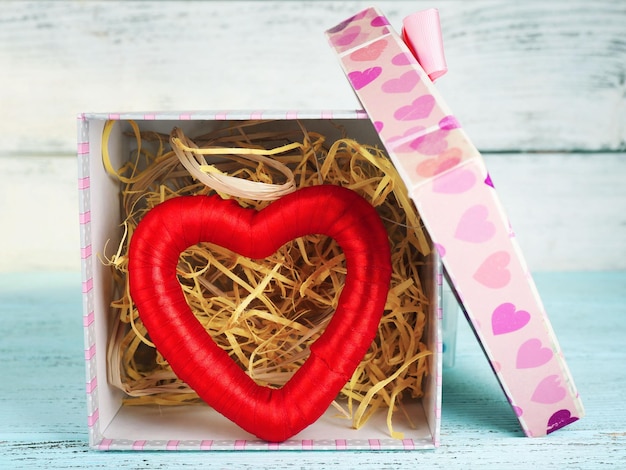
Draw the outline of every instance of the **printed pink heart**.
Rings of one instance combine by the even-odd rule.
[[[403,106],[397,109],[394,113],[395,120],[406,121],[423,119],[428,117],[436,104],[435,98],[430,94],[423,95],[414,100],[410,105]]]
[[[383,16],[378,16],[371,21],[371,26],[376,27],[386,26],[389,25],[389,21]]]
[[[332,34],[334,34],[340,32],[346,28],[353,20],[353,18],[350,18],[343,21],[334,27],[331,28],[327,30],[327,33]]]
[[[355,90],[359,90],[363,88],[369,84],[377,78],[382,72],[382,68],[378,66],[370,68],[361,71],[354,71],[349,73],[348,77],[353,86]]]
[[[516,310],[516,306],[512,303],[507,302],[500,305],[493,311],[491,319],[493,335],[499,335],[509,333],[519,330],[527,325],[530,320],[530,315],[527,311],[521,310]]]
[[[483,243],[489,240],[495,235],[496,229],[494,224],[488,220],[489,212],[487,207],[483,205],[475,205],[466,210],[461,217],[454,236],[460,240],[473,243]]]
[[[461,151],[457,148],[452,148],[435,158],[431,158],[424,161],[419,164],[416,169],[418,175],[425,177],[430,177],[441,173],[458,165],[461,160]]]
[[[456,168],[440,176],[433,181],[433,191],[438,193],[451,194],[458,194],[466,192],[474,186],[476,182],[476,178],[473,172],[469,170],[461,168]]]
[[[384,126],[384,123],[381,121],[376,121],[372,124],[374,124],[374,127],[377,133],[380,133],[382,130]]]
[[[407,144],[413,151],[418,152],[424,155],[438,155],[444,153],[448,147],[448,143],[446,139],[449,131],[438,129],[420,137]]]
[[[570,411],[566,409],[561,409],[553,414],[549,419],[547,425],[547,435],[578,420],[579,418],[572,415]]]
[[[560,386],[560,379],[558,375],[551,375],[544,378],[537,386],[531,398],[532,401],[545,404],[553,404],[562,400],[567,394],[566,389]]]
[[[398,54],[392,58],[392,64],[399,66],[403,66],[411,64],[415,64],[418,62],[417,61],[413,55],[406,53],[402,53]]]
[[[455,116],[449,115],[441,119],[438,124],[441,130],[442,129],[447,130],[451,130],[456,129],[461,127],[459,122],[458,121]]]
[[[331,38],[332,45],[344,47],[349,45],[353,43],[359,35],[361,31],[360,26],[353,26],[348,28],[339,36],[335,36]]]
[[[411,91],[418,83],[420,79],[418,73],[414,70],[409,70],[403,74],[398,78],[389,80],[383,83],[382,87],[382,91],[386,93],[406,93]]]
[[[445,257],[446,253],[446,250],[444,246],[440,244],[436,243],[434,243],[434,247],[436,248],[438,254],[441,258]]]
[[[485,260],[474,274],[474,279],[483,285],[489,288],[496,289],[502,288],[508,285],[511,279],[511,275],[507,267],[510,261],[510,254],[505,251],[498,251],[489,256]]]
[[[350,58],[355,61],[372,61],[378,59],[389,43],[384,39],[373,43],[368,46],[359,49],[351,54]]]
[[[533,368],[542,366],[551,360],[553,356],[553,351],[549,348],[544,348],[540,340],[536,338],[532,338],[522,344],[518,350],[516,362],[516,368],[520,369],[527,368]]]

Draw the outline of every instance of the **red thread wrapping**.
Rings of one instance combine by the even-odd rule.
[[[170,199],[151,210],[137,226],[129,246],[129,278],[131,295],[152,340],[179,377],[195,390],[205,402],[247,431],[266,441],[281,442],[296,434],[319,418],[349,379],[373,341],[385,305],[391,274],[390,250],[386,231],[378,215],[371,205],[353,191],[337,186],[323,185],[303,188],[282,198],[259,211],[241,208],[236,202],[215,196],[189,196]],[[250,258],[266,258],[292,239],[311,234],[321,234],[334,238],[345,253],[347,275],[336,310],[324,333],[310,346],[310,357],[283,388],[275,389],[257,385],[212,339],[193,314],[186,301],[176,275],[176,268],[181,252],[190,246],[202,242],[211,242]]]

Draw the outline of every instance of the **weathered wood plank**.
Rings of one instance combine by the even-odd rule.
[[[367,6],[367,2],[227,1],[176,1],[148,2],[92,1],[38,1],[4,1],[0,13],[0,135],[0,155],[39,155],[72,153],[74,146],[74,115],[84,111],[200,109],[351,109],[359,106],[323,37],[322,31]],[[620,0],[555,0],[548,2],[509,2],[502,0],[437,0],[416,6],[415,2],[381,0],[378,4],[398,29],[402,18],[417,9],[432,6],[440,8],[450,73],[439,82],[443,94],[481,150],[617,150],[626,148],[626,4]]]
[[[0,468],[20,469],[145,468],[165,469],[201,467],[255,469],[304,468],[357,468],[362,469],[403,468],[586,469],[626,467],[626,407],[621,395],[626,383],[624,364],[623,332],[626,327],[626,273],[551,273],[534,276],[587,409],[587,415],[583,420],[544,438],[530,439],[522,437],[518,424],[466,322],[460,319],[455,368],[443,370],[442,446],[435,451],[413,452],[229,452],[211,453],[98,452],[88,450],[86,417],[83,411],[85,394],[80,325],[80,280],[77,274],[0,273],[0,369],[3,379],[0,383]]]
[[[491,154],[486,156],[486,162],[532,271],[594,269],[626,269],[626,187],[623,182],[626,171],[626,153],[586,154]],[[69,157],[26,157],[0,158],[0,212],[2,231],[0,247],[0,271],[43,269],[79,270],[78,210],[75,160]]]

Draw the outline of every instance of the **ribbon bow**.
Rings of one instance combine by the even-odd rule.
[[[406,17],[403,21],[403,26],[402,35],[405,42],[412,52],[421,66],[433,82],[447,72],[447,66],[444,53],[441,29],[438,10],[431,7],[431,9],[420,11]]]

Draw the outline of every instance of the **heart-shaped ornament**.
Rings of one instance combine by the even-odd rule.
[[[391,274],[390,250],[386,231],[377,213],[369,203],[353,191],[337,186],[324,185],[304,188],[287,195],[259,211],[241,208],[235,201],[222,199],[218,196],[186,196],[173,198],[150,210],[136,228],[129,246],[129,281],[131,295],[152,341],[180,379],[187,383],[209,405],[245,430],[266,441],[281,442],[291,437],[317,420],[326,410],[356,369],[376,335],[387,297]],[[325,331],[311,346],[308,359],[283,387],[276,389],[258,385],[218,346],[196,318],[187,303],[176,274],[180,254],[187,248],[201,242],[211,242],[254,260],[268,257],[289,241],[310,234],[323,234],[335,239],[345,254],[346,272],[345,283],[334,314]]]

